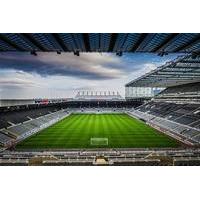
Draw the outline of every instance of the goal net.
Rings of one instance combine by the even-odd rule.
[[[107,146],[108,144],[108,138],[91,138],[90,140],[90,144],[94,146]]]

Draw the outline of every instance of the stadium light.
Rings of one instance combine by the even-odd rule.
[[[29,53],[31,53],[31,55],[37,56],[37,54],[35,50],[33,50]]]
[[[158,56],[163,57],[164,55],[168,55],[168,53],[163,51],[161,52],[160,53],[159,51]]]
[[[74,55],[79,56],[80,55],[79,51],[74,51]]]
[[[122,56],[122,52],[120,51],[121,52],[117,52],[116,55],[118,56]]]
[[[195,59],[199,57],[200,57],[200,52],[193,52],[191,57],[193,58],[191,59]]]

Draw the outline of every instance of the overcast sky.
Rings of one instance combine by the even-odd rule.
[[[126,83],[152,70],[170,60],[175,59],[178,55],[176,54],[160,57],[155,54],[142,53],[137,53],[133,54],[129,53],[123,54],[123,56],[119,57],[112,53],[80,53],[79,58],[72,53],[63,53],[59,55],[55,53],[38,53],[38,56],[34,56],[27,53],[10,53],[0,53],[0,98],[37,98],[74,97],[78,91],[118,91],[123,97],[125,91],[124,86]]]

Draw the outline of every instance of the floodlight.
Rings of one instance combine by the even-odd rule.
[[[74,55],[79,56],[80,54],[78,50],[76,50],[75,52],[74,50]]]
[[[33,50],[29,53],[31,53],[31,55],[37,56],[37,54],[35,50]]]
[[[122,56],[122,52],[120,51],[121,52],[117,52],[116,55],[118,56]]]

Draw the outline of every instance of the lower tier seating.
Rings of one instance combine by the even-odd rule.
[[[47,127],[52,124],[59,120],[68,115],[68,112],[64,110],[62,110],[42,116],[36,119],[33,119],[17,125],[14,125],[5,129],[1,129],[0,134],[0,144],[2,144],[5,146],[10,142],[16,140],[14,141],[18,141],[27,137],[37,132],[43,128]]]
[[[200,142],[200,105],[198,104],[179,104],[163,102],[156,102],[152,101],[150,102],[145,104],[131,111],[130,114],[131,114],[137,117],[164,129],[170,131],[191,141],[195,144]]]

